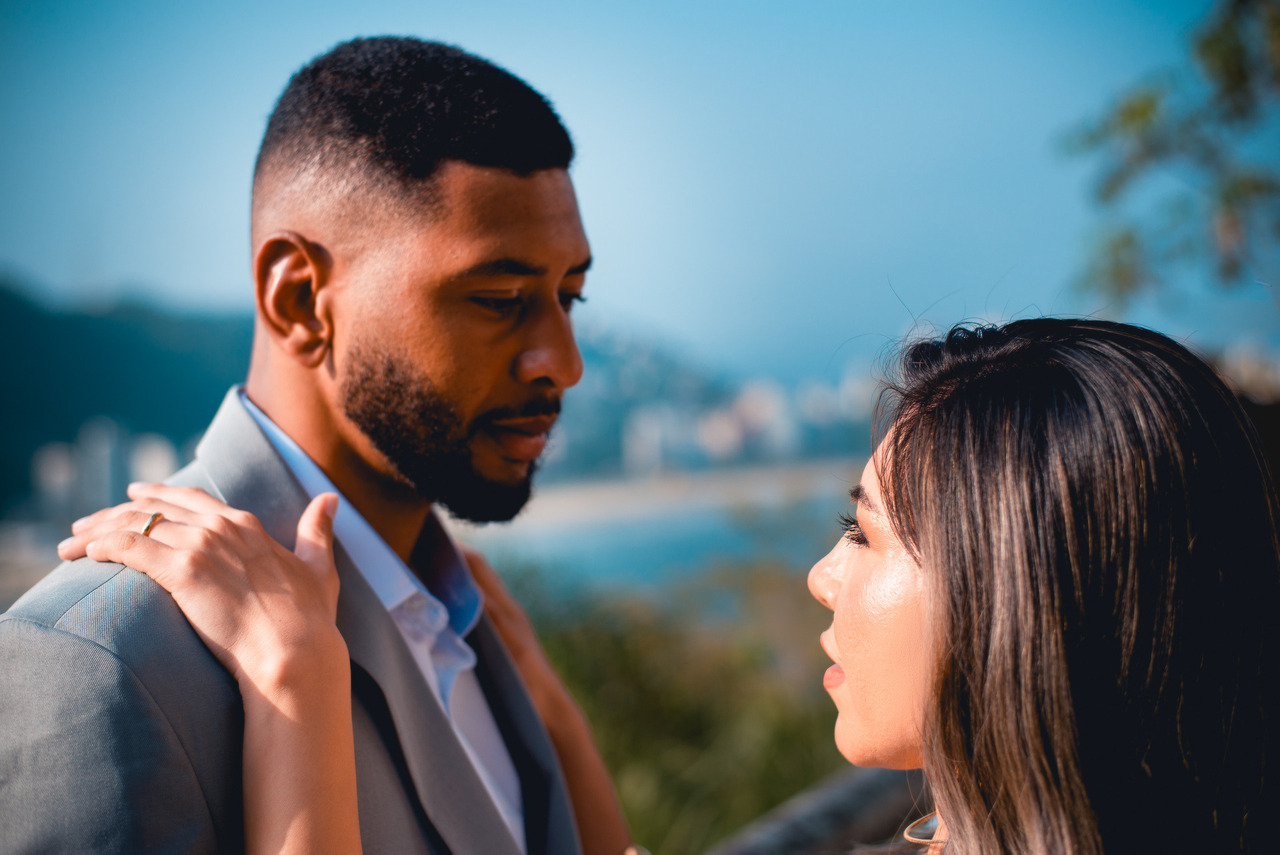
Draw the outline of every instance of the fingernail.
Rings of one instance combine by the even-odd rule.
[[[338,496],[330,494],[325,503],[324,511],[328,519],[332,521],[335,517],[338,506]]]
[[[86,554],[91,553],[97,545],[99,541],[95,540],[88,543],[85,548]]]
[[[75,537],[70,537],[63,540],[57,544],[56,549],[59,552],[63,551],[63,549],[67,547],[74,541]]]

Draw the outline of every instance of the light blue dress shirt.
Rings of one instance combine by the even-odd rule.
[[[448,559],[433,568],[433,587],[429,590],[346,499],[311,458],[242,392],[243,403],[311,498],[329,491],[340,496],[333,532],[390,615],[432,691],[453,724],[454,731],[521,850],[527,852],[519,777],[474,671],[477,656],[463,638],[477,625],[484,602],[458,550],[433,512],[426,521],[447,544]]]

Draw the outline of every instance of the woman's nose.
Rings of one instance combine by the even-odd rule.
[[[829,609],[834,610],[840,587],[841,575],[839,571],[839,563],[836,554],[840,548],[838,544],[825,556],[813,565],[808,575],[808,587],[813,597]]]

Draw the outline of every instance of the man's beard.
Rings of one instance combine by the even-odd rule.
[[[455,408],[434,389],[428,380],[417,376],[386,352],[374,353],[361,348],[352,350],[349,370],[340,385],[341,404],[347,416],[391,463],[406,483],[423,499],[446,506],[455,517],[473,522],[510,521],[529,500],[536,461],[529,464],[528,474],[521,481],[510,484],[492,481],[474,470],[469,441],[492,420],[559,412],[558,399],[538,399],[518,411],[505,409],[486,412],[464,425]]]

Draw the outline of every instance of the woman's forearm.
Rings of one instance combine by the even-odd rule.
[[[564,774],[585,855],[621,855],[633,841],[610,776],[597,747],[589,724],[578,706],[565,690],[553,703],[553,709],[541,710]]]
[[[350,689],[350,666],[345,645],[334,629],[334,638],[323,643],[324,651],[300,661],[287,661],[240,678],[245,714],[243,777],[247,851],[252,855],[271,853],[360,853]]]

